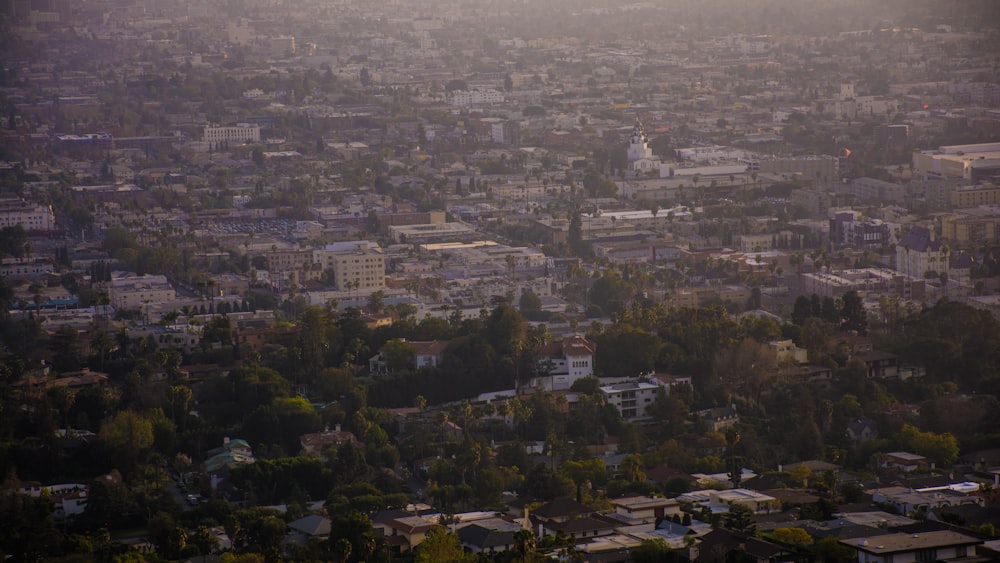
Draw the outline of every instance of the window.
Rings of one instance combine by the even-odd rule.
[[[918,550],[915,554],[915,561],[919,563],[927,563],[935,561],[937,558],[935,549],[931,548],[929,549]]]

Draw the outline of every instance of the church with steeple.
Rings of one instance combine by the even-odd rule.
[[[627,156],[629,171],[638,174],[647,173],[650,171],[658,171],[660,166],[660,161],[654,157],[653,151],[648,144],[648,138],[645,132],[643,125],[637,115],[627,151]]]

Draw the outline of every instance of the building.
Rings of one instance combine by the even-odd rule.
[[[642,496],[634,496],[611,500],[611,504],[615,511],[613,517],[631,524],[652,523],[664,518],[668,518],[681,513],[680,504],[676,499],[671,499]]]
[[[952,560],[975,555],[976,546],[982,544],[983,540],[951,530],[935,530],[915,534],[907,533],[898,533],[859,539],[842,539],[838,542],[857,551],[859,563],[893,563]]]
[[[676,497],[677,502],[688,502],[694,505],[708,507],[713,513],[726,512],[734,505],[742,505],[757,514],[769,513],[780,509],[780,502],[774,497],[752,490],[741,488],[723,490],[707,489],[689,492]]]
[[[874,139],[876,144],[882,146],[899,149],[905,147],[909,139],[909,126],[902,124],[884,124],[876,126],[874,133]]]
[[[31,482],[17,489],[17,493],[33,497],[47,496],[54,504],[54,517],[60,520],[70,517],[80,516],[86,511],[89,487],[85,484],[73,483],[42,486]]]
[[[549,343],[538,351],[540,369],[546,373],[530,383],[532,387],[543,389],[550,391],[567,390],[579,379],[594,375],[594,359],[597,344],[580,335],[573,335],[556,342]]]
[[[957,245],[977,244],[1000,241],[1000,205],[984,206],[958,210],[952,213],[941,215],[942,238],[947,240]]]
[[[803,364],[808,362],[808,351],[802,348],[798,348],[790,338],[785,340],[777,340],[769,342],[769,347],[774,355],[778,363],[788,363]]]
[[[463,107],[475,105],[500,104],[505,101],[504,93],[491,88],[485,90],[459,90],[451,92],[449,96],[449,103],[454,106]]]
[[[641,172],[658,171],[660,164],[659,160],[655,158],[652,150],[648,144],[648,138],[641,122],[637,116],[632,133],[629,140],[629,144],[626,152],[629,169],[634,172]]]
[[[808,155],[804,156],[763,158],[750,161],[749,168],[764,174],[783,175],[791,175],[804,181],[813,182],[817,184],[828,184],[838,179],[838,159],[829,155]]]
[[[413,354],[410,360],[410,369],[417,369],[425,367],[437,367],[442,363],[444,351],[451,341],[408,341],[404,339],[396,339],[397,342],[404,343],[412,349]],[[374,375],[386,375],[393,372],[382,350],[377,354],[369,359],[369,372]]]
[[[933,230],[922,227],[914,226],[904,235],[900,239],[896,246],[896,271],[915,278],[923,278],[927,273],[948,274],[950,262],[949,256],[951,250],[942,241],[937,239]]]
[[[980,185],[964,186],[953,190],[950,195],[950,200],[953,207],[960,208],[964,208],[975,207],[985,205],[1000,205],[1000,187],[992,184]]]
[[[349,241],[327,245],[324,249],[313,252],[313,262],[321,266],[322,271],[332,271],[335,284],[338,290],[380,290],[385,288],[385,258],[382,250],[377,243],[366,241]]]
[[[260,126],[242,123],[234,126],[206,126],[204,129],[204,141],[215,144],[222,143],[259,143],[261,139],[260,130]]]
[[[392,225],[388,227],[389,236],[396,242],[401,243],[418,244],[452,242],[468,242],[480,238],[479,234],[474,228],[459,222],[450,222],[448,223],[439,223],[408,225]]]
[[[838,212],[835,217],[830,220],[830,241],[839,248],[847,247],[859,249],[876,249],[891,244],[893,235],[892,229],[890,225],[880,220],[874,220],[864,221],[858,220],[855,212]]]
[[[147,274],[142,276],[130,275],[112,280],[109,285],[109,292],[110,304],[116,309],[137,309],[149,303],[161,303],[176,300],[175,290],[164,275],[157,275]]]
[[[930,178],[963,178],[967,180],[978,180],[977,176],[992,176],[1000,160],[1000,142],[964,145],[943,146],[935,150],[913,152],[913,167],[914,175]]]
[[[801,208],[808,214],[812,216],[821,215],[826,215],[832,203],[832,196],[827,190],[815,188],[801,188],[803,189],[793,190],[790,199],[793,206]]]
[[[731,406],[719,407],[698,411],[697,415],[704,420],[714,431],[718,432],[726,429],[736,424],[740,419],[735,406]]]
[[[17,199],[10,199],[0,202],[0,228],[21,226],[26,232],[50,232],[56,229],[54,214],[50,206],[31,204],[25,201]]]
[[[852,195],[862,201],[874,201],[882,203],[903,203],[906,198],[906,189],[903,185],[872,178],[863,177],[852,180],[850,186]]]
[[[627,382],[606,386],[599,387],[601,392],[605,399],[606,404],[614,406],[624,421],[628,422],[650,418],[646,409],[651,406],[657,397],[661,387],[655,384],[643,382]]]
[[[923,456],[907,452],[899,451],[891,452],[885,454],[880,464],[882,467],[898,469],[908,473],[929,465],[929,460]]]

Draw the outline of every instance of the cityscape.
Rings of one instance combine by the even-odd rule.
[[[13,562],[490,562],[867,563],[1000,561],[1000,4],[992,0],[657,0],[617,3],[604,0],[222,0],[0,0],[0,558]]]

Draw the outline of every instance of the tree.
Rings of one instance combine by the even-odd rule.
[[[385,363],[387,369],[390,373],[413,369],[416,352],[415,346],[403,339],[392,339],[385,343],[380,352]]]
[[[775,529],[770,538],[777,542],[796,547],[803,548],[813,545],[813,539],[803,528],[790,528],[784,527]]]
[[[415,563],[426,563],[451,562],[460,563],[474,561],[473,557],[465,552],[456,533],[450,532],[443,528],[435,528],[429,531],[425,539],[416,549]]]
[[[131,411],[121,411],[113,419],[104,423],[100,429],[99,436],[102,442],[118,452],[123,456],[126,467],[130,467],[137,461],[140,454],[152,446],[154,437],[152,422],[140,415]]]
[[[540,297],[531,290],[524,290],[519,300],[519,307],[522,312],[536,312],[541,311],[542,305]]]
[[[844,294],[842,299],[843,303],[840,313],[841,321],[841,329],[848,331],[855,331],[861,335],[866,335],[868,327],[867,315],[860,297],[857,292],[852,290]]]
[[[938,434],[931,432],[922,432],[914,426],[905,423],[897,436],[897,441],[900,447],[931,459],[941,466],[950,466],[957,460],[959,452],[958,443],[954,435],[947,433]]]
[[[737,533],[749,536],[756,534],[756,526],[754,519],[753,512],[745,506],[740,504],[732,504],[725,516],[723,522],[724,527]]]
[[[632,559],[635,563],[658,563],[669,560],[671,549],[664,539],[660,538],[643,540],[641,544],[633,549],[631,553]]]
[[[525,529],[521,529],[514,533],[514,544],[513,551],[514,557],[513,561],[518,561],[526,563],[532,559],[535,553],[537,544],[537,540],[531,530]]]

